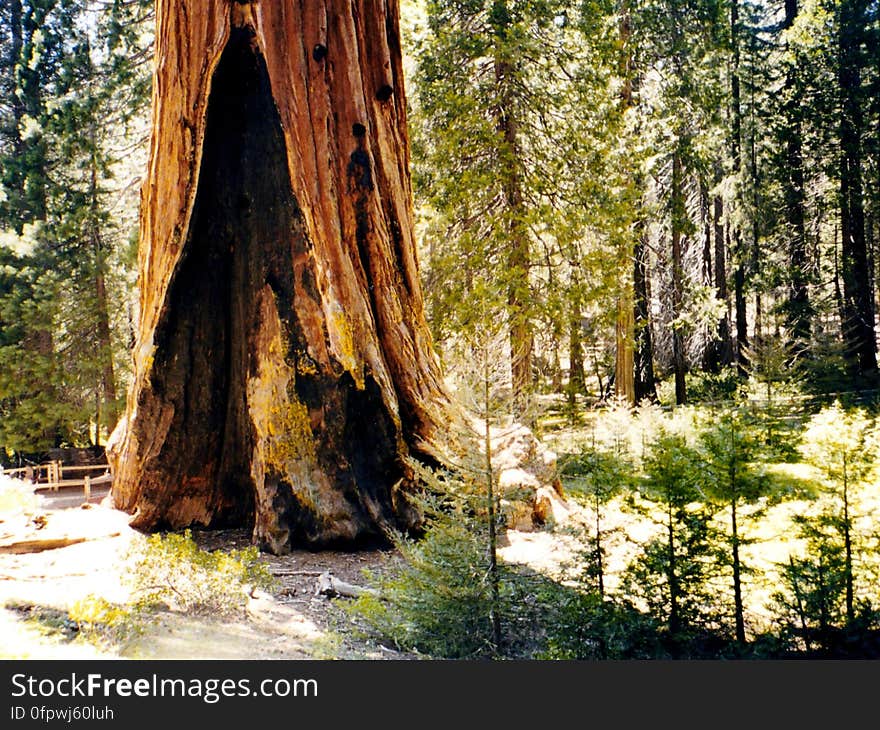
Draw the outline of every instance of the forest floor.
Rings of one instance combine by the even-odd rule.
[[[164,611],[151,614],[135,637],[122,644],[96,641],[81,634],[68,614],[78,601],[98,597],[119,605],[129,600],[124,574],[131,568],[126,556],[132,543],[143,538],[128,526],[129,515],[100,505],[55,509],[46,506],[50,501],[38,496],[24,509],[0,511],[0,659],[88,659],[93,658],[164,659],[418,659],[417,655],[401,653],[359,635],[339,605],[349,599],[316,595],[316,579],[324,571],[349,584],[366,585],[365,571],[377,574],[392,568],[399,557],[393,549],[372,549],[353,552],[297,550],[286,556],[260,555],[276,578],[275,588],[248,601],[246,613],[233,619]],[[502,538],[502,555],[513,562],[524,562],[539,570],[553,572],[572,555],[570,538],[541,531],[529,533],[510,531]],[[193,532],[194,541],[203,549],[229,551],[250,545],[249,531],[243,529]],[[12,553],[9,546],[36,536],[45,541],[60,537],[81,542],[36,552]]]
[[[314,594],[316,576],[325,571],[342,580],[356,584],[364,582],[363,570],[382,571],[395,560],[395,554],[387,549],[347,553],[296,551],[284,557],[261,556],[273,573],[280,572],[273,590],[248,601],[246,613],[231,619],[166,611],[153,612],[135,637],[122,644],[95,642],[81,636],[67,614],[79,600],[97,597],[123,605],[129,598],[123,578],[129,566],[124,556],[140,535],[128,526],[129,515],[99,505],[86,509],[40,510],[37,517],[46,523],[39,533],[87,537],[84,541],[58,548],[20,554],[0,554],[0,658],[55,659],[110,658],[179,659],[208,659],[401,658],[401,654],[355,637],[346,627],[341,611],[330,598]],[[195,541],[204,549],[229,551],[246,547],[250,541],[246,530],[194,532]],[[3,519],[0,525],[4,545],[29,531],[23,520]]]

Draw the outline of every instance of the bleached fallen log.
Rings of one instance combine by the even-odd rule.
[[[120,532],[102,534],[94,537],[62,535],[63,536],[32,539],[25,539],[0,545],[0,554],[22,554],[33,553],[62,548],[92,540],[110,538],[120,536]]]
[[[351,584],[336,578],[326,571],[317,578],[315,590],[315,594],[330,597],[340,597],[357,598],[363,595],[368,595],[379,596],[379,592],[373,589]]]
[[[0,554],[21,554],[41,552],[46,550],[57,549],[84,542],[88,539],[82,536],[78,537],[62,536],[64,537],[27,540],[22,540],[6,544],[0,545]]]
[[[322,575],[322,571],[302,570],[276,569],[270,569],[272,575],[278,577],[302,576],[309,577],[318,577]]]

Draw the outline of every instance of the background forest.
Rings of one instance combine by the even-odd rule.
[[[880,20],[877,3],[866,0],[404,0],[401,10],[407,66],[412,175],[422,279],[435,345],[452,384],[486,421],[528,423],[558,451],[565,489],[595,517],[575,582],[562,588],[495,564],[495,499],[486,504],[480,481],[451,491],[424,543],[400,543],[410,567],[383,588],[398,601],[357,604],[366,625],[404,647],[449,656],[543,653],[555,657],[772,655],[877,656],[878,639],[877,320],[880,235]],[[153,12],[146,0],[0,0],[0,459],[16,464],[39,460],[50,447],[103,445],[124,406],[136,312],[137,196],[147,157]],[[608,563],[618,533],[602,521],[613,513],[654,525],[622,564]],[[785,550],[758,561],[750,543],[766,531],[786,535]],[[552,618],[536,635],[518,630],[537,614]],[[426,584],[459,587],[450,595],[425,590]],[[425,482],[448,485],[451,478],[426,473]]]

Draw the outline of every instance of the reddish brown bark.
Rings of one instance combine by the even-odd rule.
[[[407,457],[441,461],[451,446],[444,439],[457,413],[445,394],[424,317],[415,252],[397,0],[330,0],[238,3],[227,0],[158,0],[151,159],[142,194],[139,325],[127,411],[109,448],[115,476],[113,499],[118,507],[135,512],[134,526],[145,527],[254,523],[254,538],[264,548],[280,553],[294,544],[318,545],[372,539],[389,527],[409,528],[420,520],[406,497],[413,480]]]

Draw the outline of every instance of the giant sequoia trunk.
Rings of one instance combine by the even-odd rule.
[[[617,301],[617,312],[615,328],[615,394],[631,403],[637,403],[637,392],[635,366],[635,299],[637,294],[634,290],[634,282],[630,277],[633,273],[633,267],[624,264],[622,271],[622,279]],[[634,106],[634,90],[637,80],[633,78],[633,56],[631,40],[632,30],[632,22],[629,0],[623,0],[620,9],[619,38],[622,51],[619,58],[619,71],[623,81],[620,98],[621,112],[624,116]],[[629,264],[633,259],[635,246],[628,242],[622,252],[624,263]],[[642,177],[636,172],[636,179]]]
[[[407,497],[413,478],[407,457],[439,460],[449,447],[439,441],[455,412],[444,392],[424,317],[414,247],[397,0],[279,0],[245,3],[226,0],[158,0],[151,159],[142,194],[139,327],[126,415],[113,435],[110,451],[115,477],[112,495],[115,505],[136,514],[131,524],[143,528],[253,523],[256,543],[278,553],[298,544],[354,543],[380,536],[387,527],[410,528],[420,519]]]

